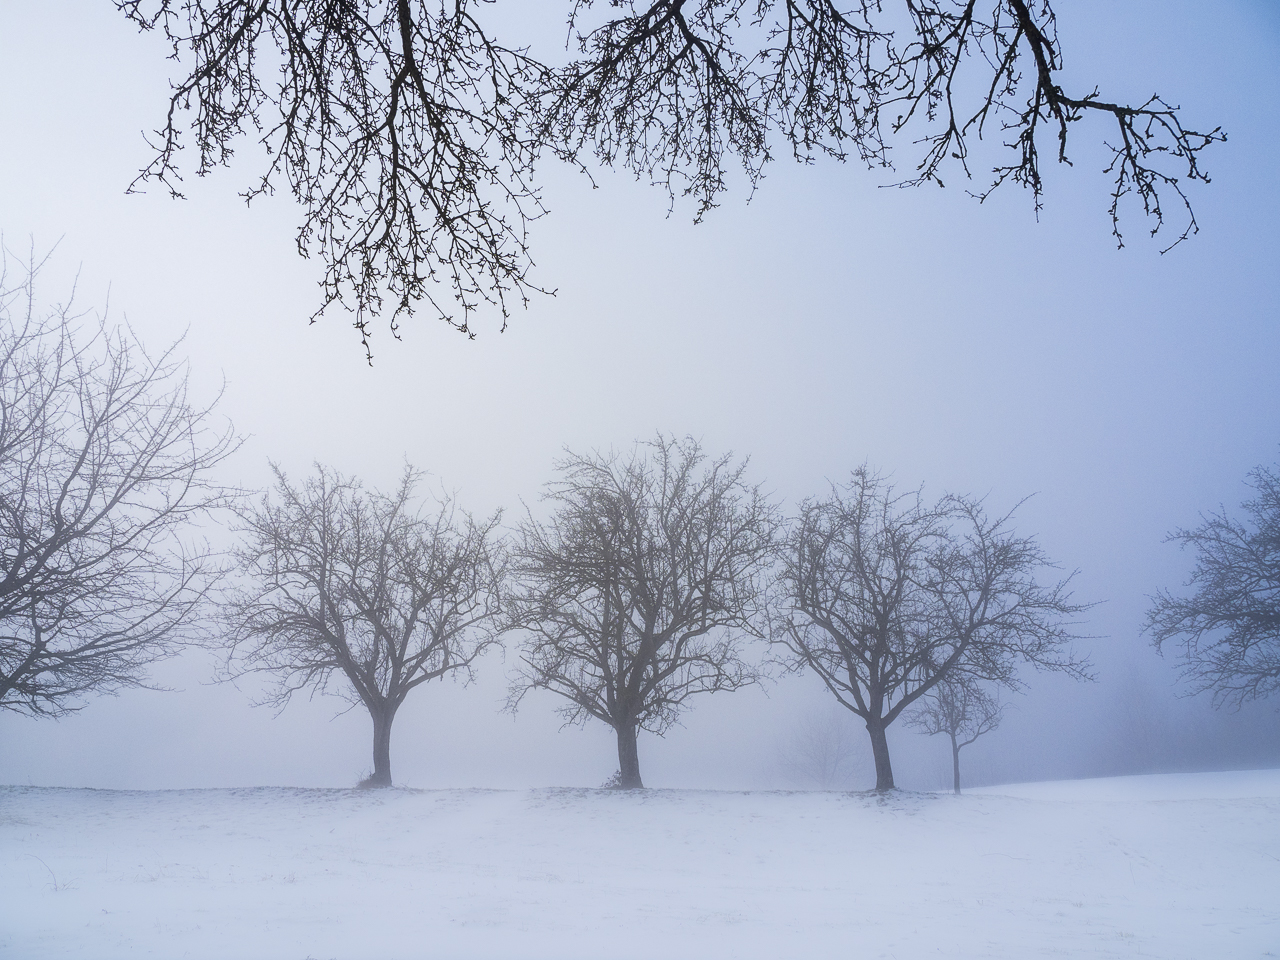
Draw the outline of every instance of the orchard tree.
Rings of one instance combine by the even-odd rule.
[[[236,553],[244,583],[230,594],[223,614],[231,632],[231,674],[264,673],[274,676],[277,684],[264,702],[283,708],[297,691],[330,692],[368,710],[373,724],[373,771],[363,786],[391,786],[390,737],[394,716],[411,690],[448,675],[470,680],[476,658],[495,641],[504,570],[503,549],[496,533],[500,514],[479,522],[445,498],[429,510],[414,495],[422,475],[408,467],[394,493],[365,492],[358,482],[320,465],[300,487],[276,467],[276,494],[242,513],[242,541]]]
[[[973,678],[959,672],[954,673],[933,687],[906,717],[907,724],[930,735],[946,734],[949,738],[953,763],[953,788],[956,795],[961,794],[960,750],[998,727],[1003,718],[1004,705]]]
[[[1071,134],[1097,118],[1098,139],[1110,153],[1110,217],[1118,241],[1122,202],[1132,199],[1160,231],[1169,198],[1185,209],[1174,244],[1197,229],[1184,186],[1205,176],[1200,154],[1223,135],[1218,128],[1185,128],[1176,105],[1156,94],[1130,101],[1107,96],[1086,78],[1067,80],[1054,10],[1048,0],[756,0],[567,0],[540,13],[567,19],[571,53],[552,65],[519,37],[501,39],[504,5],[483,0],[114,0],[138,27],[163,34],[177,66],[167,113],[152,142],[157,154],[141,175],[180,195],[183,170],[201,175],[228,162],[246,134],[259,139],[266,162],[246,198],[286,188],[300,205],[298,250],[324,263],[322,309],[339,300],[353,309],[366,343],[370,316],[389,311],[392,328],[420,302],[470,336],[472,312],[486,303],[502,312],[539,289],[530,277],[529,223],[544,213],[535,167],[545,153],[583,168],[590,158],[691,198],[699,218],[715,205],[736,166],[753,187],[770,157],[787,151],[803,162],[819,155],[891,169],[895,144],[905,151],[905,184],[940,183],[951,174],[980,177],[979,198],[1009,182],[1028,188],[1039,206],[1043,187],[1041,151],[1065,164]]]
[[[1195,552],[1197,563],[1186,586],[1193,589],[1189,596],[1178,596],[1163,590],[1153,597],[1145,626],[1161,653],[1167,644],[1178,647],[1181,672],[1195,692],[1211,692],[1216,705],[1238,707],[1247,701],[1264,698],[1280,691],[1280,467],[1259,466],[1248,477],[1256,494],[1242,505],[1245,520],[1237,520],[1221,510],[1206,517],[1198,528],[1177,531],[1168,539]]]
[[[509,702],[513,710],[529,690],[546,689],[568,701],[561,711],[568,724],[595,718],[611,726],[617,737],[620,788],[642,788],[636,732],[666,733],[694,695],[733,690],[758,681],[759,673],[747,650],[748,641],[765,636],[765,587],[778,523],[775,509],[760,488],[745,481],[746,461],[736,462],[728,455],[709,460],[697,441],[660,435],[625,454],[569,454],[557,464],[559,478],[546,486],[543,499],[552,509],[545,524],[529,516],[521,526],[513,561],[516,586],[510,601],[508,627],[524,632],[519,671]]]
[[[240,444],[231,427],[189,397],[187,371],[175,345],[150,354],[129,329],[77,315],[70,304],[41,306],[36,290],[38,267],[33,261],[18,282],[7,282],[7,258],[0,260],[0,708],[31,716],[58,716],[81,708],[85,695],[145,684],[147,666],[198,637],[196,616],[223,567],[197,536],[205,515],[234,503],[236,492],[216,482],[216,469]]]
[[[1071,601],[1067,579],[1041,585],[1035,575],[1053,567],[1035,541],[1012,532],[1010,515],[988,518],[980,501],[951,495],[929,504],[918,491],[903,494],[864,466],[842,487],[834,486],[826,499],[805,501],[784,546],[781,581],[787,604],[774,621],[772,635],[788,668],[816,672],[840,704],[865,721],[875,762],[877,791],[895,787],[885,730],[909,707],[957,671],[1009,687],[1019,687],[1018,670],[1021,663],[1086,678],[1086,663],[1070,651],[1072,617],[1087,608]]]

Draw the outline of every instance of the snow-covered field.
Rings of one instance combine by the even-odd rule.
[[[985,958],[1074,957],[1241,958],[1280,956],[1280,770],[1021,785],[963,795],[652,791],[630,794],[566,789],[517,792],[480,790],[382,791],[263,789],[125,792],[19,787],[0,788],[0,956],[24,958],[418,958]]]

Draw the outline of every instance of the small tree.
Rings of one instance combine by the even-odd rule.
[[[1004,705],[973,679],[962,674],[954,673],[949,678],[936,685],[918,704],[914,711],[906,716],[907,724],[930,735],[947,734],[950,740],[953,764],[953,786],[955,794],[961,794],[960,750],[996,728],[1003,718]]]
[[[846,788],[851,784],[860,760],[855,731],[850,728],[847,714],[834,705],[828,705],[824,710],[810,712],[802,716],[792,728],[788,737],[779,747],[779,767],[790,780],[824,791]]]
[[[1246,701],[1267,697],[1280,689],[1280,471],[1262,466],[1250,473],[1250,484],[1257,494],[1242,505],[1248,522],[1234,520],[1221,510],[1205,518],[1196,529],[1175,531],[1168,539],[1196,552],[1196,566],[1186,586],[1196,588],[1190,597],[1177,597],[1164,590],[1154,595],[1145,626],[1159,651],[1168,643],[1179,643],[1181,673],[1197,692],[1212,691],[1215,705],[1241,706]]]
[[[391,786],[390,735],[395,714],[413,688],[447,675],[471,677],[474,660],[497,638],[492,628],[499,611],[504,554],[495,534],[500,514],[479,523],[445,497],[433,513],[418,506],[413,493],[421,475],[409,467],[394,494],[365,493],[356,481],[322,466],[299,488],[276,467],[276,496],[243,513],[243,540],[236,554],[246,583],[229,596],[225,614],[233,632],[232,673],[267,672],[279,680],[266,702],[282,708],[301,689],[334,693],[367,709],[373,722],[373,771],[365,785]]]
[[[1033,539],[1016,536],[1009,528],[1011,514],[994,520],[986,516],[979,501],[950,495],[928,505],[918,493],[900,494],[864,466],[844,488],[834,486],[827,500],[806,500],[784,550],[782,585],[791,606],[774,622],[773,639],[786,651],[782,660],[791,670],[813,669],[843,706],[865,721],[876,766],[876,790],[894,788],[886,729],[910,706],[960,667],[973,676],[1014,687],[1020,662],[1085,678],[1087,664],[1070,653],[1069,618],[1086,608],[1071,602],[1066,579],[1045,587],[1035,581],[1036,572],[1052,566]]]
[[[237,494],[213,481],[214,470],[240,443],[229,425],[216,426],[211,406],[194,406],[188,396],[187,371],[174,346],[150,355],[130,331],[77,317],[68,303],[42,310],[37,306],[34,262],[18,284],[8,285],[0,259],[0,708],[32,716],[57,716],[81,708],[84,695],[143,684],[147,665],[172,653],[192,634],[193,616],[222,570],[214,555],[189,537],[207,512],[229,505]]]
[[[610,725],[617,735],[620,788],[642,788],[636,737],[641,728],[661,735],[676,721],[690,696],[734,689],[758,681],[757,668],[745,657],[744,641],[764,635],[764,583],[771,560],[777,523],[774,509],[759,487],[744,482],[746,462],[736,463],[727,455],[709,462],[696,440],[659,437],[638,446],[629,457],[569,454],[556,465],[561,478],[548,486],[543,498],[556,507],[548,524],[529,519],[522,525],[514,564],[520,587],[512,599],[509,626],[525,631],[520,670],[509,701],[513,709],[530,689],[546,689],[570,701],[562,710],[568,724],[594,717]]]

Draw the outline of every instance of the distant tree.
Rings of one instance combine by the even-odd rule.
[[[962,673],[953,672],[950,676],[933,687],[906,717],[906,724],[930,735],[947,734],[950,741],[953,764],[953,786],[955,794],[961,794],[960,751],[997,727],[1003,718],[1004,705],[972,678]]]
[[[735,463],[728,455],[709,461],[697,441],[662,436],[637,446],[629,456],[570,453],[556,465],[560,478],[546,486],[543,499],[555,508],[546,524],[529,517],[521,526],[513,563],[517,586],[511,599],[508,626],[525,632],[520,668],[509,702],[513,709],[531,689],[546,689],[568,700],[562,712],[568,724],[594,717],[614,728],[618,746],[620,788],[642,788],[637,745],[638,729],[663,734],[677,720],[688,699],[697,694],[731,690],[756,682],[760,674],[743,649],[747,640],[765,635],[765,589],[777,524],[775,509],[759,488],[744,481],[746,462]]]
[[[1035,581],[1036,572],[1053,567],[1035,542],[1010,531],[1011,515],[987,518],[980,501],[951,495],[928,505],[918,492],[902,494],[865,467],[856,471],[847,487],[834,486],[828,499],[804,501],[784,549],[781,582],[789,605],[774,622],[772,638],[784,650],[783,661],[792,670],[812,669],[841,703],[866,723],[876,767],[876,790],[895,787],[885,730],[909,707],[960,668],[972,676],[1016,688],[1019,663],[1085,678],[1087,664],[1069,651],[1071,618],[1086,608],[1071,601],[1066,579],[1044,587]]]
[[[1054,10],[1046,0],[923,0],[888,4],[872,0],[698,0],[575,0],[560,5],[578,56],[557,67],[535,58],[525,43],[497,40],[502,7],[479,0],[296,0],[114,0],[140,29],[161,31],[180,64],[152,162],[141,174],[181,194],[180,162],[189,128],[197,175],[228,163],[246,133],[259,139],[269,159],[249,198],[286,185],[302,209],[297,248],[324,263],[323,304],[346,302],[366,335],[368,318],[389,306],[392,326],[421,300],[467,335],[473,310],[487,302],[501,310],[534,291],[526,228],[544,212],[534,166],[545,152],[579,165],[589,156],[694,199],[699,217],[716,204],[736,163],[752,184],[775,153],[855,159],[872,168],[889,167],[895,140],[912,150],[907,184],[940,183],[948,167],[969,178],[983,136],[997,142],[982,197],[1010,180],[1042,196],[1041,147],[1065,163],[1069,136],[1089,116],[1107,121],[1112,224],[1119,240],[1120,203],[1131,195],[1159,230],[1164,218],[1162,198],[1175,197],[1187,210],[1180,240],[1197,228],[1183,187],[1207,178],[1199,163],[1202,150],[1225,135],[1184,128],[1177,108],[1158,95],[1132,102],[1107,100],[1089,81],[1067,83]]]
[[[847,715],[832,705],[828,710],[811,712],[801,717],[779,749],[779,765],[786,776],[794,782],[820,790],[832,790],[849,787],[859,760],[854,731],[848,728]]]
[[[395,493],[363,492],[358,482],[319,465],[300,488],[276,467],[276,495],[243,512],[242,542],[236,554],[245,582],[228,597],[224,614],[231,631],[232,675],[255,672],[275,675],[277,684],[264,702],[283,708],[298,690],[329,692],[367,708],[373,723],[373,771],[364,786],[391,786],[390,736],[394,716],[410,692],[426,682],[449,675],[471,678],[474,662],[497,638],[495,624],[500,608],[504,555],[496,533],[500,514],[478,522],[445,497],[432,512],[417,503],[414,491],[422,475],[408,467]]]
[[[1251,472],[1249,481],[1257,495],[1243,503],[1244,522],[1229,517],[1224,509],[1203,518],[1200,527],[1175,531],[1168,539],[1196,552],[1196,566],[1187,583],[1195,592],[1184,598],[1162,590],[1153,597],[1145,626],[1161,653],[1167,643],[1179,645],[1181,673],[1195,692],[1211,691],[1215,705],[1239,707],[1246,701],[1267,697],[1280,689],[1280,467],[1260,466]]]
[[[58,716],[81,708],[85,696],[144,684],[147,665],[173,653],[196,633],[193,619],[221,569],[216,557],[194,537],[204,516],[233,502],[236,492],[214,482],[215,469],[240,443],[229,425],[215,422],[212,406],[193,405],[188,395],[187,372],[176,345],[150,355],[130,330],[77,315],[70,304],[40,307],[35,286],[39,265],[32,262],[19,282],[7,282],[7,258],[0,262],[0,708],[32,716]]]

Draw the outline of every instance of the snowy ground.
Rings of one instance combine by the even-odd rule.
[[[23,958],[413,958],[990,958],[1071,957],[1244,958],[1280,956],[1280,770],[1021,785],[953,796],[659,791],[629,794],[577,790],[493,791],[383,791],[264,789],[130,792],[0,787],[0,956]]]

